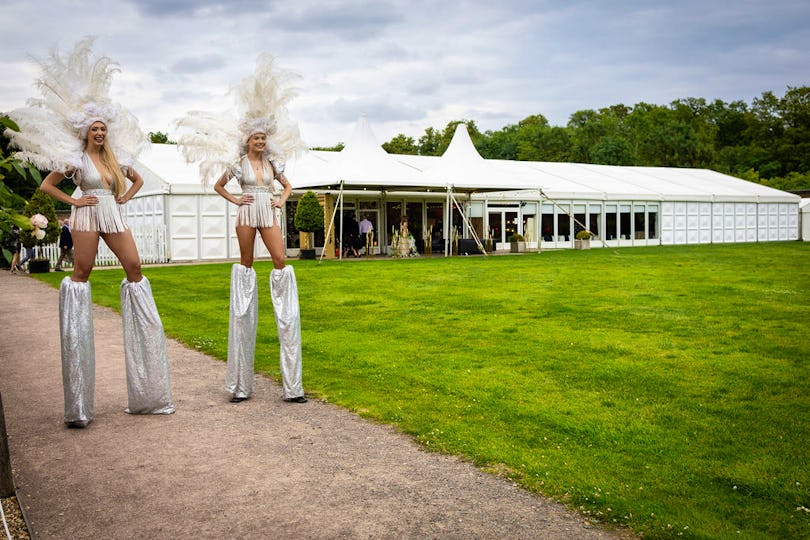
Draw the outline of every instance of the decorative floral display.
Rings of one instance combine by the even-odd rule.
[[[46,233],[45,229],[47,228],[48,222],[47,218],[41,214],[33,214],[30,219],[31,223],[34,227],[34,231],[32,233],[38,240],[42,240],[45,237]]]
[[[46,217],[39,213],[31,216],[30,220],[33,226],[39,228],[43,229],[47,227],[48,221]]]

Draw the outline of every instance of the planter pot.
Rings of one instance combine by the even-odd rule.
[[[305,259],[312,260],[316,259],[316,250],[314,249],[301,249],[300,252],[300,259]]]
[[[29,261],[29,273],[46,273],[50,272],[50,264],[49,260],[45,259],[33,259]]]
[[[589,239],[587,240],[576,240],[574,241],[574,245],[575,249],[579,249],[582,250],[586,249],[590,249],[590,241]]]
[[[513,253],[517,253],[524,252],[525,250],[525,242],[510,242],[510,251]]]

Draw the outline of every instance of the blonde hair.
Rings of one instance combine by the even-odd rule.
[[[112,192],[117,198],[126,192],[126,181],[120,165],[112,150],[108,147],[106,139],[100,149],[100,155],[101,161],[107,169],[112,174],[114,182],[112,186]]]

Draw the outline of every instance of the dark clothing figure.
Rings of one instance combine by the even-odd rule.
[[[73,264],[73,242],[70,230],[67,224],[63,223],[61,230],[59,243],[60,249],[60,256],[55,267],[55,271],[62,271],[62,265],[64,261],[71,265]]]
[[[344,226],[344,255],[348,255],[350,253],[355,257],[359,257],[358,249],[360,240],[359,231],[359,225],[354,216],[351,216]]]

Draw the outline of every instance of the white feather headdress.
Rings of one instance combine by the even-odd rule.
[[[37,61],[42,73],[34,82],[42,97],[29,99],[26,107],[11,111],[8,116],[18,124],[20,131],[5,130],[12,146],[21,149],[15,156],[43,170],[66,172],[81,166],[81,157],[85,148],[88,129],[93,122],[101,120],[108,128],[107,142],[121,165],[130,165],[139,154],[148,147],[149,141],[138,125],[137,119],[126,109],[111,101],[108,95],[113,75],[121,69],[107,56],[91,58],[91,50],[95,37],[88,37],[77,43],[73,50],[63,58],[57,49],[52,49],[48,57]]]
[[[223,172],[247,151],[247,140],[255,133],[267,134],[267,142],[264,153],[266,158],[283,166],[286,159],[306,151],[307,147],[302,139],[296,122],[289,117],[286,105],[298,94],[292,83],[301,77],[293,72],[278,68],[272,55],[263,52],[258,58],[255,72],[244,79],[231,90],[235,101],[235,109],[222,114],[200,111],[191,111],[184,117],[174,120],[177,127],[186,131],[178,138],[178,146],[188,162],[199,162],[201,178],[205,184],[216,181]]]

